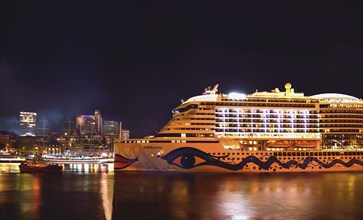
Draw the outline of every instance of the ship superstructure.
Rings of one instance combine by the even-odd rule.
[[[281,91],[277,88],[269,92],[261,92],[257,91],[251,94],[232,93],[228,94],[218,93],[218,84],[213,89],[207,88],[202,95],[189,98],[172,111],[172,119],[154,136],[138,139],[131,139],[124,141],[117,141],[115,145],[115,169],[126,170],[165,170],[188,171],[243,171],[247,172],[292,171],[310,171],[316,166],[328,171],[343,170],[362,170],[363,128],[363,100],[352,96],[334,93],[321,94],[312,96],[306,96],[302,93],[295,92],[290,83],[285,83],[285,91]],[[174,162],[175,156],[180,156],[180,160]],[[248,168],[250,164],[255,164],[252,169]],[[353,157],[342,157],[346,154]]]

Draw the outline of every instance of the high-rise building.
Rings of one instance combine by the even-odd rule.
[[[102,118],[101,113],[99,110],[95,110],[95,126],[97,135],[102,135],[103,133],[103,122]]]
[[[124,140],[131,138],[130,137],[130,131],[128,130],[123,129],[121,133],[121,139]]]
[[[85,137],[83,136],[91,137],[97,134],[95,123],[95,116],[91,115],[79,115],[76,119],[76,128],[80,135],[80,136]]]
[[[104,121],[103,126],[103,135],[110,136],[118,137],[120,132],[120,122],[114,121]]]
[[[36,136],[36,118],[37,114],[33,112],[20,112],[20,136]]]

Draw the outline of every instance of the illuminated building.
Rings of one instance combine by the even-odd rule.
[[[286,172],[323,171],[343,171],[356,170],[363,171],[363,100],[352,96],[335,93],[329,93],[310,96],[295,92],[290,83],[285,83],[285,91],[281,91],[277,88],[270,92],[264,91],[257,91],[251,94],[230,93],[228,94],[218,93],[218,84],[212,89],[208,88],[202,95],[191,97],[172,111],[172,118],[156,135],[141,138],[115,141],[115,170],[154,170],[201,172]]]
[[[36,118],[37,114],[33,112],[20,112],[20,136],[36,136]]]
[[[114,121],[104,121],[103,128],[103,135],[110,136],[118,137],[120,132],[120,122]]]
[[[79,133],[80,136],[85,137],[89,137],[89,138],[96,135],[97,134],[95,124],[95,116],[91,115],[81,115],[76,118],[76,128]]]
[[[95,110],[95,127],[97,135],[102,135],[103,131],[103,125],[101,113],[99,110]]]
[[[0,131],[0,150],[2,150],[2,148],[6,148],[5,149],[12,145],[13,141],[14,143],[14,138],[16,135],[15,133],[4,131]]]
[[[130,131],[125,129],[123,129],[121,134],[121,138],[122,140],[126,140],[130,138]]]

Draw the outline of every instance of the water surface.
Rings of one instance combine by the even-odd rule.
[[[363,173],[357,172],[330,173],[240,174],[205,173],[183,174],[177,173],[113,172],[113,165],[66,165],[63,174],[20,174],[16,165],[0,164],[0,219],[363,219]]]

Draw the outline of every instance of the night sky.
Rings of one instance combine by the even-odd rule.
[[[362,20],[363,4],[358,1],[327,1],[231,2],[223,1],[177,2],[101,2],[93,1],[63,2],[1,1],[1,21],[0,130],[19,131],[19,111],[33,111],[38,113],[38,119],[45,117],[51,130],[62,132],[67,126],[66,121],[69,117],[74,121],[78,114],[93,114],[96,109],[100,109],[104,120],[122,120],[124,128],[129,129],[132,137],[140,137],[152,134],[163,126],[171,117],[171,110],[190,97],[201,94],[206,87],[220,83],[220,92],[227,93],[232,92],[252,93],[257,89],[261,91],[269,91],[277,87],[283,90],[285,82],[290,82],[297,92],[303,92],[308,95],[331,92],[346,94],[363,98],[363,27]]]

